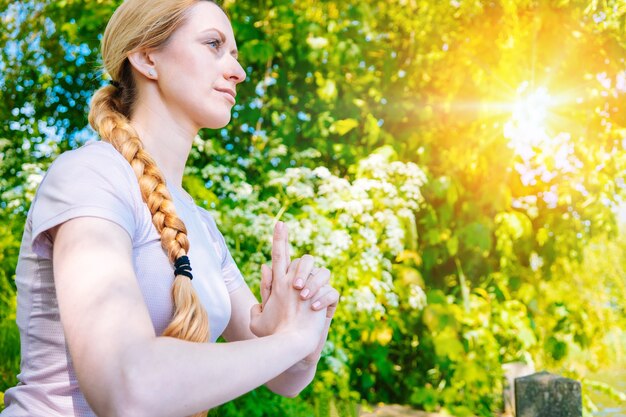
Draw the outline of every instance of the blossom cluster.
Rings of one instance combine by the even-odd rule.
[[[333,284],[342,292],[342,308],[354,313],[362,313],[371,318],[382,317],[388,309],[396,308],[401,301],[394,280],[393,264],[398,256],[412,243],[406,241],[416,233],[407,233],[406,226],[415,224],[410,220],[424,203],[421,189],[427,180],[425,173],[415,164],[391,161],[393,155],[383,149],[359,162],[350,178],[339,177],[324,167],[311,168],[299,167],[269,173],[269,182],[263,186],[265,190],[275,190],[272,197],[261,199],[261,187],[251,185],[240,179],[229,187],[233,196],[237,196],[240,204],[218,213],[220,226],[242,271],[249,279],[258,277],[261,263],[268,263],[271,249],[273,225],[278,218],[286,223],[289,231],[292,258],[308,253],[315,257],[317,266],[325,266],[331,269]],[[408,294],[407,308],[424,309],[426,300],[423,289],[416,286],[402,293]],[[227,175],[223,168],[207,168],[205,173],[222,176]]]

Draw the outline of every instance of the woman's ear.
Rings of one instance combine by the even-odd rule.
[[[149,79],[157,79],[157,72],[155,67],[155,63],[153,51],[145,50],[138,50],[132,52],[128,54],[128,59],[132,67],[138,72],[144,76]]]

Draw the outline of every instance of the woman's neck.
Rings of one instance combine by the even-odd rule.
[[[158,106],[137,106],[130,123],[138,134],[143,144],[145,149],[154,160],[170,186],[178,189],[182,189],[182,178],[186,162],[190,152],[193,141],[198,129],[178,123],[166,109]]]

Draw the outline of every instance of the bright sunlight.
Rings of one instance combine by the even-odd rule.
[[[549,115],[550,108],[553,104],[552,98],[545,87],[540,87],[534,90],[530,90],[529,83],[526,81],[517,89],[518,97],[512,106],[511,119],[504,125],[504,136],[509,139],[511,145],[522,158],[527,159],[536,153],[533,148],[540,147],[548,142],[550,138],[546,130],[546,121]]]

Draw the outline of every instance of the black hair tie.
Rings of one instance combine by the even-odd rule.
[[[192,270],[189,259],[186,255],[178,257],[174,264],[175,269],[174,273],[175,277],[179,275],[187,276],[190,280],[194,278],[191,273]]]

